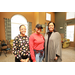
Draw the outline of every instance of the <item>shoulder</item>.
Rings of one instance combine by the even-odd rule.
[[[20,35],[19,35],[15,37],[14,40],[15,40],[19,39]]]
[[[44,39],[44,36],[41,34],[40,36]]]
[[[30,35],[29,39],[32,38],[36,37],[35,36],[35,33],[34,33]]]
[[[55,37],[57,38],[61,38],[61,36],[59,32],[54,32]]]
[[[39,35],[43,37],[43,35],[41,34]]]
[[[29,38],[26,34],[24,38],[28,39],[29,41]]]
[[[45,33],[44,37],[48,34],[46,33]]]
[[[37,34],[34,33],[29,36],[32,37],[33,37]]]
[[[19,35],[15,37],[13,41],[13,43],[14,43],[19,40]]]
[[[30,38],[26,35],[25,36],[26,38]]]
[[[48,31],[47,33],[44,34],[47,35],[48,35]]]
[[[54,32],[55,34],[60,35],[60,33],[58,32]]]

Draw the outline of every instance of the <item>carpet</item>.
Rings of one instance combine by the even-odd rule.
[[[68,48],[62,49],[62,62],[75,62],[75,49],[70,47]],[[14,54],[8,53],[7,54],[7,58],[4,54],[3,52],[0,57],[0,62],[15,62],[15,58]]]

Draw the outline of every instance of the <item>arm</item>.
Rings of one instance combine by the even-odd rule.
[[[43,36],[44,42],[44,47],[43,52],[44,50],[44,59],[45,57],[45,38]]]
[[[61,37],[59,33],[57,34],[56,43],[56,58],[60,57],[61,55]]]
[[[31,35],[29,39],[29,45],[31,56],[31,57],[34,63],[36,61],[35,58],[34,50],[33,49],[33,44],[34,46],[33,41],[34,39],[32,35]]]
[[[28,57],[26,60],[26,62],[28,62],[30,58],[30,54],[29,45],[29,39],[28,37],[27,46],[28,44],[28,49],[27,53]]]
[[[22,59],[20,54],[20,50],[18,50],[18,45],[17,47],[18,43],[18,39],[15,38],[13,42],[13,53],[17,59],[21,60],[22,62],[21,58]]]
[[[61,44],[62,46],[61,42],[61,38],[60,34],[58,34],[57,41],[56,47],[57,45],[56,50],[56,55],[59,57],[61,54],[61,46],[62,48]]]

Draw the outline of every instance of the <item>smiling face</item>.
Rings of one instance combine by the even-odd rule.
[[[39,33],[43,30],[40,28],[35,28],[37,34],[41,34]]]
[[[49,27],[49,31],[52,32],[53,32],[54,28],[54,24],[52,23],[50,23],[48,29]]]
[[[26,27],[25,26],[21,26],[19,30],[21,35],[21,36],[25,36],[26,31]]]

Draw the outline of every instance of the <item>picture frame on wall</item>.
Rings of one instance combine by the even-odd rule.
[[[47,13],[46,14],[46,21],[51,21],[51,14]]]

